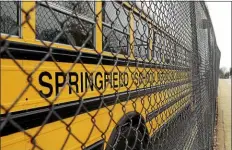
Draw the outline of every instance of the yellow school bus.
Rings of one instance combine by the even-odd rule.
[[[183,111],[190,108],[192,91],[190,63],[190,51],[175,40],[167,30],[162,30],[162,26],[157,25],[155,19],[149,14],[148,7],[144,8],[141,3],[108,1],[104,2],[99,1],[93,2],[89,1],[83,2],[47,2],[24,1],[20,2],[0,2],[1,10],[1,80],[1,149],[26,149],[46,149],[50,150],[61,149],[124,149],[128,147],[135,149],[147,148],[149,139],[153,137],[158,130]]]

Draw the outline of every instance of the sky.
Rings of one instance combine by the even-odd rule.
[[[216,36],[217,44],[221,52],[220,68],[225,67],[227,68],[227,72],[231,66],[231,2],[206,2],[207,7],[208,7],[211,18]]]

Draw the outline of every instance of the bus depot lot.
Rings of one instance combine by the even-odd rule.
[[[218,99],[218,114],[217,131],[217,150],[231,150],[231,79],[221,79],[219,80]]]

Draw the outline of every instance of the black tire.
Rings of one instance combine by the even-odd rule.
[[[129,125],[122,127],[120,132],[120,129],[118,129],[117,135],[113,144],[115,149],[116,150],[142,150],[143,148],[143,136],[141,132],[141,131],[134,127]],[[128,144],[125,143],[129,142],[128,143]]]

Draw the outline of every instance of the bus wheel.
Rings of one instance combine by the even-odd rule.
[[[118,130],[117,137],[115,140],[114,144],[113,144],[116,150],[125,150],[129,149],[138,150],[142,150],[143,148],[143,136],[140,130],[139,130],[135,127],[130,125],[126,125],[126,126],[121,127],[121,132],[120,129]]]

